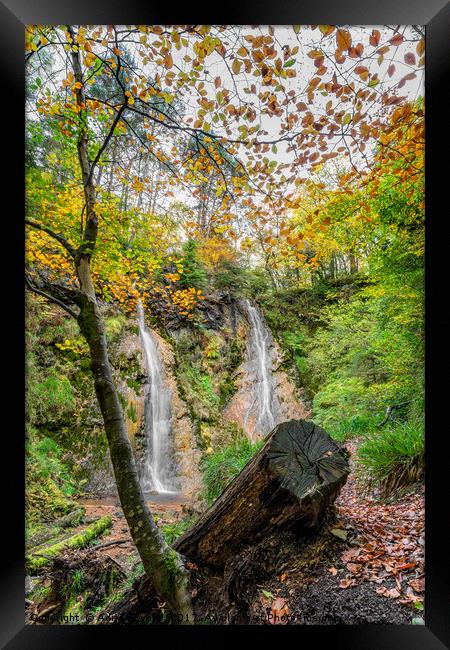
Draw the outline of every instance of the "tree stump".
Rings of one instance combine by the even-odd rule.
[[[212,567],[222,567],[228,559],[248,545],[254,545],[271,533],[286,530],[294,525],[308,529],[318,527],[328,506],[334,501],[346,479],[349,472],[346,452],[321,428],[307,420],[290,420],[275,427],[264,445],[193,527],[174,543],[173,548],[194,562]]]

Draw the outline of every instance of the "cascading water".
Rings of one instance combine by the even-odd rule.
[[[165,380],[164,366],[154,339],[145,324],[145,319],[142,305],[139,301],[138,308],[138,314],[139,328],[145,352],[145,358],[150,387],[149,395],[146,401],[145,412],[147,447],[147,455],[143,471],[141,482],[144,493],[177,493],[177,480],[171,450],[172,415],[171,410],[171,391]]]
[[[249,364],[253,371],[255,379],[255,394],[253,402],[246,416],[252,412],[256,412],[256,420],[252,431],[265,435],[273,429],[276,423],[275,410],[275,399],[272,372],[272,359],[270,347],[271,343],[271,334],[264,322],[261,315],[256,307],[246,300],[245,304],[249,316],[251,328],[249,336]]]

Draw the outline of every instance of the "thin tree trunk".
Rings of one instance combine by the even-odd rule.
[[[133,452],[126,428],[122,409],[114,382],[108,352],[104,325],[97,301],[91,275],[90,260],[97,240],[98,220],[95,209],[95,189],[92,179],[92,170],[87,148],[88,143],[86,106],[78,47],[71,55],[75,79],[81,85],[76,94],[79,107],[80,129],[77,146],[84,187],[86,207],[86,222],[82,245],[75,255],[75,264],[80,286],[78,323],[90,349],[91,365],[96,393],[102,414],[120,501],[134,542],[141,558],[145,570],[157,592],[167,602],[171,609],[187,623],[193,623],[192,607],[188,585],[188,575],[180,555],[167,545],[153,519],[144,498],[140,485]],[[73,30],[69,27],[72,38],[75,42]]]

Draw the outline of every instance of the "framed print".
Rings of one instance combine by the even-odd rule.
[[[93,645],[101,636],[162,633],[161,643],[210,642],[218,632],[231,642],[234,634],[298,635],[300,643],[318,640],[347,648],[443,648],[449,643],[448,586],[445,522],[445,386],[437,370],[446,370],[445,239],[445,164],[448,109],[448,5],[347,4],[340,6],[250,6],[205,12],[200,24],[184,24],[186,9],[177,15],[138,5],[28,3],[10,0],[1,5],[4,118],[6,176],[4,192],[14,205],[5,212],[5,249],[14,253],[5,268],[5,320],[15,322],[5,339],[14,356],[3,372],[18,379],[5,402],[5,464],[12,470],[4,488],[4,538],[11,547],[4,561],[2,587],[2,640],[5,648]],[[24,349],[25,374],[16,359]],[[11,392],[19,407],[8,406]]]

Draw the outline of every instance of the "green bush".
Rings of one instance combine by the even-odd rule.
[[[125,315],[122,313],[118,314],[105,319],[105,329],[108,343],[116,342],[122,332],[127,320]]]
[[[366,480],[369,488],[378,487],[383,495],[387,496],[400,488],[405,487],[422,478],[424,471],[424,424],[422,420],[398,423],[378,430],[367,435],[358,450],[358,459],[360,475]]]
[[[338,430],[342,430],[342,426],[348,426],[352,423],[359,422],[356,426],[356,431],[361,429],[360,424],[361,418],[368,419],[369,415],[367,412],[368,407],[367,390],[362,381],[355,377],[343,377],[324,385],[323,389],[318,391],[314,398],[313,403],[314,420],[328,431]],[[383,404],[376,410],[383,409]]]
[[[189,515],[180,520],[170,524],[166,524],[162,525],[160,529],[163,536],[166,542],[170,545],[179,537],[192,527],[198,517],[196,516]]]
[[[204,493],[203,495],[210,506],[213,503],[225,488],[240,472],[251,458],[262,446],[264,442],[263,440],[253,444],[246,438],[242,438],[231,445],[218,450],[210,456],[205,456],[202,462],[203,468]]]

